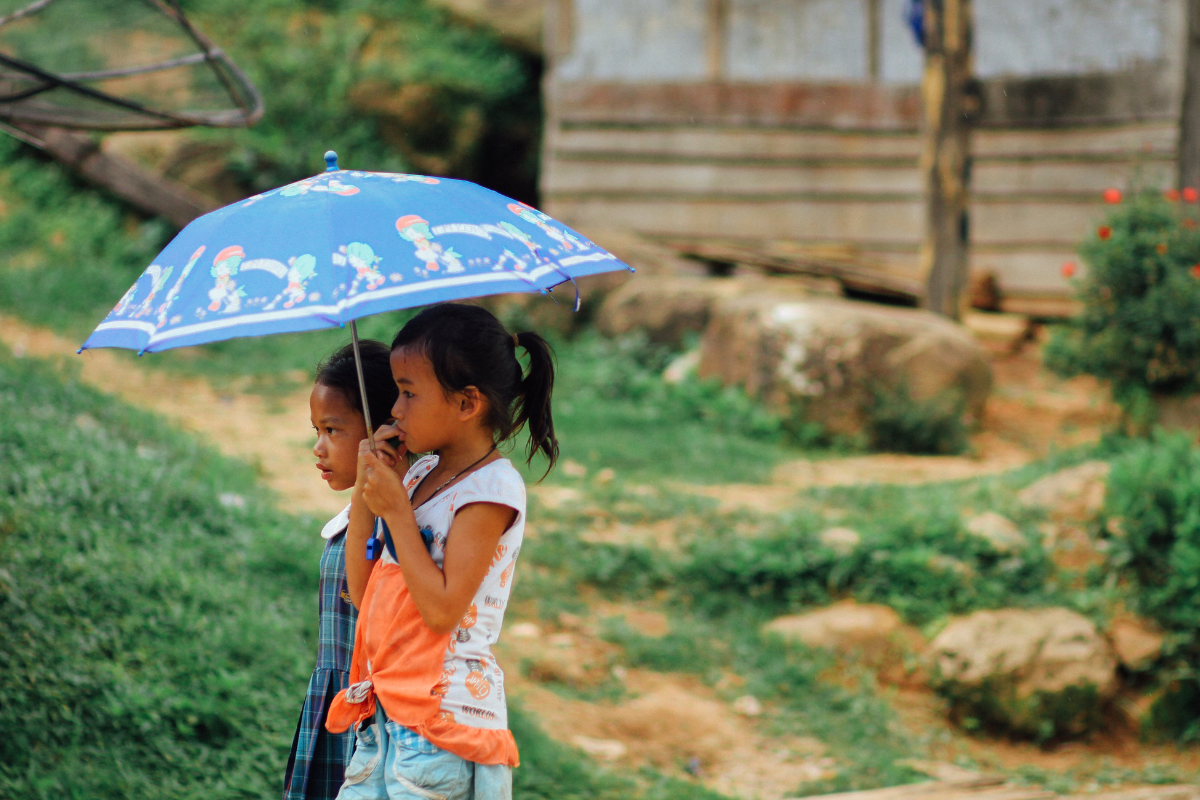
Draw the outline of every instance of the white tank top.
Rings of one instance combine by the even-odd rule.
[[[513,508],[517,513],[516,519],[500,539],[490,567],[458,628],[453,633],[444,656],[442,678],[430,692],[441,697],[441,712],[458,724],[487,729],[507,729],[507,719],[503,674],[490,650],[500,634],[525,527],[526,495],[523,479],[508,459],[498,459],[477,470],[415,510],[416,521],[433,559],[439,568],[443,567],[447,538],[456,513],[468,504],[482,502],[493,503]],[[435,454],[418,460],[406,474],[405,484],[410,496],[421,481],[439,462]],[[385,548],[383,560],[395,563]]]

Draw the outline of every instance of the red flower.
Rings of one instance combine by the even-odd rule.
[[[1064,278],[1072,278],[1075,274],[1077,268],[1075,263],[1071,261],[1068,261],[1063,263],[1060,269],[1061,273]]]
[[[1112,204],[1119,204],[1122,199],[1122,194],[1119,189],[1110,187],[1104,190],[1102,197],[1105,203]]]
[[[1174,203],[1180,201],[1181,195],[1179,191],[1175,189],[1169,189],[1164,192],[1164,196],[1167,201]]]
[[[1195,278],[1200,279],[1200,262],[1191,267],[1189,271],[1192,277]]]
[[[1196,203],[1200,202],[1200,191],[1195,187],[1186,187],[1182,189],[1181,195],[1184,202],[1191,203]]]
[[[1100,226],[1098,230],[1098,235],[1101,240],[1108,240],[1112,234],[1112,229],[1108,226]]]
[[[1165,255],[1169,249],[1165,243],[1159,243],[1156,247],[1156,251],[1161,255]]]

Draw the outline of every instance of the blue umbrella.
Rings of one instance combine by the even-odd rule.
[[[350,325],[357,355],[355,319],[377,313],[478,296],[514,292],[547,292],[556,285],[588,275],[630,268],[607,251],[534,208],[467,181],[424,176],[338,169],[336,153],[329,151],[326,172],[221,208],[194,220],[167,245],[80,348],[120,347],[144,353],[235,338]]]
[[[328,152],[326,172],[222,208],[194,220],[171,241],[80,348],[117,347],[149,352],[233,338],[342,326],[361,316],[456,299],[509,292],[542,292],[577,277],[629,268],[608,252],[534,208],[469,182],[416,175],[339,170],[334,153]]]

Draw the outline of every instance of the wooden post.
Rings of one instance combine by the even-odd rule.
[[[724,71],[725,51],[725,44],[724,40],[728,10],[728,0],[707,0],[706,71],[708,80],[715,82],[721,81]]]
[[[1179,139],[1177,184],[1179,188],[1190,187],[1200,187],[1200,0],[1187,0],[1187,14],[1184,65],[1184,80]]]
[[[920,254],[920,267],[927,280],[924,307],[956,320],[960,318],[965,304],[968,279],[969,226],[968,213],[970,170],[970,126],[980,107],[972,78],[972,21],[971,0],[924,0],[925,63],[922,84],[923,112],[923,143],[920,166],[924,184],[925,228]]]

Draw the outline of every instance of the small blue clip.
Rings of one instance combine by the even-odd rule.
[[[365,556],[367,561],[373,561],[379,558],[381,549],[381,541],[373,534],[366,544],[366,549]]]

